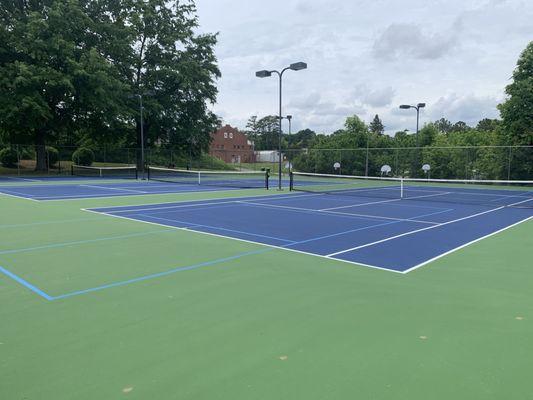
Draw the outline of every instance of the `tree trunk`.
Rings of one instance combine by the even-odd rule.
[[[47,158],[45,143],[45,131],[42,129],[37,129],[35,137],[35,144],[36,162],[35,171],[48,171]]]

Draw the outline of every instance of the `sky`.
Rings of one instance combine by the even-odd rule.
[[[201,33],[218,33],[216,53],[222,76],[217,82],[219,92],[217,102],[212,108],[224,123],[244,129],[249,116],[278,115],[278,81],[276,77],[257,79],[254,71],[266,69],[281,69],[294,62],[302,61],[308,64],[308,70],[286,72],[283,76],[283,115],[292,115],[292,131],[309,128],[319,133],[330,133],[342,127],[347,117],[355,114],[368,124],[378,113],[388,134],[405,129],[416,131],[416,110],[399,110],[399,104],[427,103],[420,116],[421,125],[443,117],[453,122],[460,120],[474,126],[482,118],[498,118],[497,105],[505,99],[505,86],[509,83],[519,55],[533,38],[533,0],[527,0],[305,0],[196,0]]]

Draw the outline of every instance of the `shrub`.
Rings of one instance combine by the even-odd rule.
[[[59,153],[57,149],[53,147],[49,146],[46,147],[48,166],[49,168],[54,166],[59,160]]]
[[[95,157],[94,154],[92,150],[87,148],[81,147],[74,152],[72,156],[72,160],[74,163],[78,165],[89,166],[93,163]]]
[[[0,151],[0,163],[5,167],[10,168],[15,167],[18,161],[18,158],[16,150],[12,148],[6,148]]]

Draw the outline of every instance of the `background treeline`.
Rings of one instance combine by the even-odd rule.
[[[218,117],[208,109],[215,102],[217,93],[216,81],[220,74],[214,53],[217,37],[213,34],[197,34],[198,22],[194,1],[137,0],[18,0],[0,2],[0,162],[7,167],[20,166],[22,160],[31,160],[31,169],[48,170],[58,160],[91,161],[132,164],[140,162],[141,98],[143,103],[142,124],[148,161],[162,165],[193,165],[192,160],[207,160],[196,165],[203,166],[212,161],[207,155],[212,132],[221,124]],[[412,133],[398,132],[393,136],[385,135],[383,123],[378,116],[368,125],[355,116],[348,117],[343,128],[330,134],[319,134],[307,129],[282,137],[282,147],[298,170],[330,173],[334,162],[340,162],[342,174],[378,175],[383,164],[391,165],[393,175],[420,176],[422,163],[431,164],[433,177],[496,178],[533,179],[533,152],[530,148],[497,146],[533,146],[533,41],[522,52],[506,90],[507,100],[499,106],[500,120],[483,119],[475,128],[461,122],[451,123],[444,119],[426,125],[419,132],[420,149],[414,149],[416,141]],[[251,117],[245,129],[258,150],[278,148],[278,120],[276,116]],[[233,168],[220,162],[211,162],[214,168]]]
[[[482,119],[474,128],[461,121],[453,123],[443,118],[425,125],[419,132],[419,149],[416,148],[416,134],[401,131],[392,136],[383,134],[385,127],[377,114],[369,125],[356,116],[348,117],[343,128],[328,135],[315,133],[307,128],[290,136],[284,133],[282,146],[292,160],[295,169],[308,172],[348,174],[378,176],[382,165],[391,165],[393,175],[417,177],[424,176],[421,166],[427,162],[431,167],[431,177],[438,178],[491,179],[533,179],[533,147],[523,147],[533,145],[533,41],[521,54],[510,85],[506,87],[507,100],[498,106],[502,119]],[[277,149],[279,127],[277,116],[269,116],[259,119],[255,116],[250,118],[246,127],[248,135],[254,139],[256,150]],[[341,170],[336,172],[333,168],[335,162],[341,162]]]
[[[84,147],[91,149],[140,148],[140,95],[144,103],[143,124],[146,146],[162,143],[183,153],[207,151],[211,133],[218,124],[218,117],[208,110],[208,105],[215,102],[217,91],[215,81],[220,75],[214,54],[216,35],[195,33],[198,25],[194,1],[143,0],[19,0],[0,2],[0,144],[34,145],[37,170],[47,170],[51,150],[48,145]]]

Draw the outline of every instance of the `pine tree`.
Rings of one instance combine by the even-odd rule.
[[[372,122],[370,123],[369,128],[370,132],[374,133],[379,135],[384,133],[384,126],[378,115],[376,114]]]

